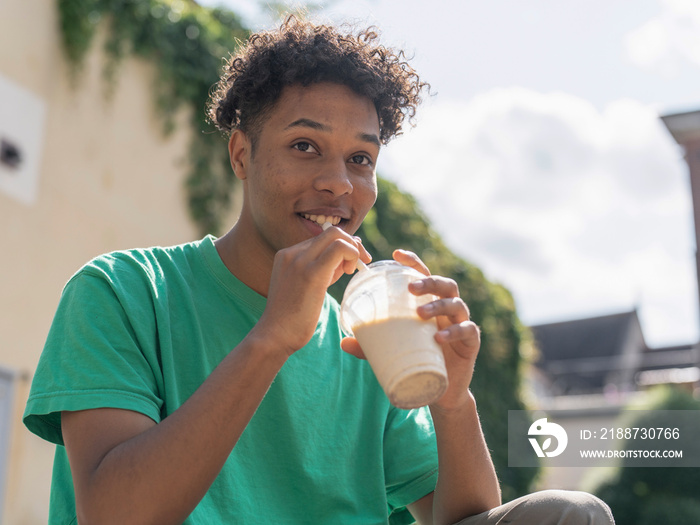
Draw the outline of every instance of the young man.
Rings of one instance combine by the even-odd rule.
[[[418,311],[421,318],[436,318],[449,373],[450,389],[428,410],[400,411],[389,404],[353,338],[344,338],[339,326],[337,304],[325,293],[329,285],[370,257],[354,234],[377,197],[375,166],[381,145],[400,131],[404,116],[413,114],[424,85],[400,55],[378,45],[371,31],[355,36],[290,18],[278,31],[258,34],[231,60],[210,106],[218,127],[230,133],[229,148],[232,168],[244,187],[241,218],[225,236],[174,247],[120,252],[99,257],[84,267],[67,283],[33,383],[25,415],[27,427],[57,444],[51,504],[51,523],[109,524],[318,523],[453,523],[473,515],[473,523],[496,523],[500,515],[519,516],[523,523],[546,522],[531,512],[557,515],[564,506],[581,518],[605,514],[604,504],[582,494],[577,507],[560,494],[547,493],[548,507],[532,498],[501,507],[499,487],[469,386],[479,344],[479,332],[453,281],[432,275],[415,254],[397,250],[394,259],[427,275],[411,291],[440,297]],[[320,225],[328,220],[335,226],[323,231]]]

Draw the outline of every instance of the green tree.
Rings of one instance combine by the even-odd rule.
[[[506,501],[527,493],[539,469],[521,468],[508,468],[507,463],[507,410],[525,410],[520,396],[523,370],[526,360],[523,355],[530,342],[529,332],[519,321],[511,294],[504,287],[489,282],[480,270],[454,254],[431,227],[428,220],[412,196],[399,190],[395,184],[380,178],[378,199],[357,233],[375,260],[390,259],[394,249],[403,248],[417,253],[434,274],[444,275],[455,280],[459,286],[462,297],[469,306],[472,318],[482,329],[482,343],[472,384],[484,430],[501,483],[503,494]],[[331,287],[330,293],[340,301],[350,276],[345,276]]]

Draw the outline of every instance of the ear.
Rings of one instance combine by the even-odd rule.
[[[247,179],[247,170],[249,166],[251,153],[251,143],[246,134],[242,131],[237,129],[232,132],[228,145],[231,166],[237,178],[241,180]]]

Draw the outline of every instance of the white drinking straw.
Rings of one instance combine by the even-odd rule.
[[[368,270],[368,268],[366,264],[359,259],[358,259],[357,263],[357,267],[356,265],[358,271],[364,271]],[[322,226],[323,231],[325,231],[330,227],[333,225],[329,222],[324,222]]]

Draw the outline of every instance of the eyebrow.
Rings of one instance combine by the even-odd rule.
[[[325,132],[330,132],[331,128],[325,124],[306,118],[301,118],[294,121],[285,127],[285,130],[297,127],[305,127]],[[377,135],[369,133],[361,133],[363,132],[357,134],[357,138],[365,142],[381,147],[381,143]]]
[[[322,123],[306,118],[301,118],[294,121],[287,126],[286,126],[285,130],[296,127],[307,127],[313,129],[327,132],[332,130],[330,127]]]

